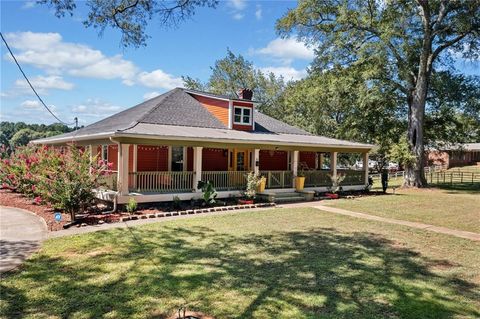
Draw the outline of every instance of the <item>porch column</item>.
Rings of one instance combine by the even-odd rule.
[[[128,195],[129,191],[128,186],[129,174],[128,170],[129,154],[129,144],[118,144],[118,160],[117,191],[122,195]]]
[[[88,145],[89,158],[90,169],[89,167],[89,172],[91,175],[92,170],[92,166],[94,158],[93,149],[93,145],[89,144],[91,145]]]
[[[331,173],[334,179],[337,175],[337,156],[338,152],[331,152],[330,155],[330,165]]]
[[[137,169],[138,157],[137,158],[138,150],[138,146],[139,145],[135,144],[133,146],[133,163],[132,172],[134,173],[132,182],[132,186],[135,188],[137,187],[137,177],[135,173],[137,173]]]
[[[364,182],[366,186],[368,183],[369,168],[368,166],[369,154],[370,153],[366,152],[362,154],[363,156],[363,162],[364,178]]]
[[[324,160],[324,153],[320,153],[319,156],[319,163],[318,165],[320,166],[317,168],[321,170],[323,168]]]
[[[299,154],[299,151],[293,151],[292,168],[293,177],[296,177],[298,173]],[[292,179],[292,187],[295,187],[295,179]]]
[[[199,181],[201,181],[202,169],[202,155],[203,147],[193,147],[193,165],[194,173],[193,184],[193,188],[196,192],[200,192],[200,191],[197,187]]]
[[[260,172],[259,167],[259,163],[260,149],[254,149],[253,164],[253,170],[256,175],[258,175]]]

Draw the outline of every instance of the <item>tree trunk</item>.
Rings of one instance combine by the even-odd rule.
[[[408,100],[409,107],[408,122],[408,131],[407,133],[410,153],[414,156],[414,160],[406,165],[405,170],[405,175],[404,186],[409,187],[427,187],[427,182],[424,175],[425,157],[424,149],[423,130],[424,119],[427,89],[428,85],[428,78],[426,73],[420,72],[419,76],[417,80],[416,86]]]

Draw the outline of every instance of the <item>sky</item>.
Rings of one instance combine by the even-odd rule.
[[[124,48],[120,45],[120,31],[107,29],[101,37],[94,28],[85,28],[82,23],[88,11],[81,1],[72,17],[56,18],[52,9],[29,0],[0,2],[1,30],[30,80],[48,106],[65,122],[70,123],[77,117],[80,125],[87,125],[183,84],[181,78],[186,75],[206,81],[211,73],[210,67],[218,60],[226,56],[227,48],[253,62],[256,68],[282,76],[287,80],[298,80],[307,75],[307,69],[314,56],[313,50],[292,38],[282,40],[275,31],[276,20],[296,5],[296,1],[261,1],[229,0],[221,1],[217,9],[199,8],[193,18],[180,24],[178,28],[163,29],[153,18],[146,31],[150,36],[146,47],[136,48],[132,47]],[[33,94],[2,43],[1,47],[0,120],[7,121],[48,124],[57,122],[41,105]],[[456,66],[467,74],[480,74],[478,63],[474,64],[459,61]]]
[[[293,39],[280,39],[275,31],[275,22],[290,8],[295,7],[296,3],[287,1],[258,1],[231,0],[221,1],[217,9],[199,8],[193,18],[180,24],[178,28],[163,29],[153,19],[146,30],[150,37],[146,47],[136,48],[132,47],[124,48],[120,46],[120,32],[107,29],[101,37],[94,28],[84,28],[82,21],[88,12],[82,2],[72,17],[56,18],[51,8],[37,4],[33,1],[1,1],[1,30],[25,72],[47,105],[51,107],[57,116],[65,122],[72,122],[74,117],[78,117],[80,125],[86,125],[174,88],[182,85],[181,75],[186,75],[206,81],[211,73],[210,67],[218,60],[226,56],[227,48],[253,62],[255,67],[265,71],[271,71],[289,80],[300,79],[306,75],[306,69],[313,59],[313,50]],[[28,86],[2,43],[1,50],[1,120],[48,124],[57,122],[40,104]]]

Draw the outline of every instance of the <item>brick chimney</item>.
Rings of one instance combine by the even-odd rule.
[[[250,100],[252,100],[253,93],[252,90],[245,88],[241,89],[237,92],[239,99]]]

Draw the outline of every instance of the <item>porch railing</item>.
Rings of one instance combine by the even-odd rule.
[[[165,193],[188,192],[193,192],[193,179],[194,173],[181,171],[179,172],[155,171],[145,171],[143,172],[137,172],[129,174],[130,179],[129,183],[130,185],[130,189],[139,192],[152,192]]]
[[[327,175],[331,173],[329,171],[319,170],[313,170],[309,171],[304,171],[305,177],[305,187],[321,187],[330,186],[331,184],[331,180],[329,176]]]
[[[107,188],[107,189],[116,191],[117,189],[117,171],[107,171],[105,174],[98,177],[97,181],[100,186],[103,187]]]
[[[246,175],[249,172],[241,171],[202,171],[202,181],[212,181],[213,185],[217,191],[242,190],[246,188],[246,182],[247,184]]]
[[[365,185],[365,172],[361,170],[337,170],[337,174],[345,174],[345,178],[341,184],[341,185],[345,186],[356,185]]]
[[[293,185],[293,175],[292,171],[260,171],[260,175],[264,176],[266,179],[266,187],[267,189],[276,188],[291,188]]]

